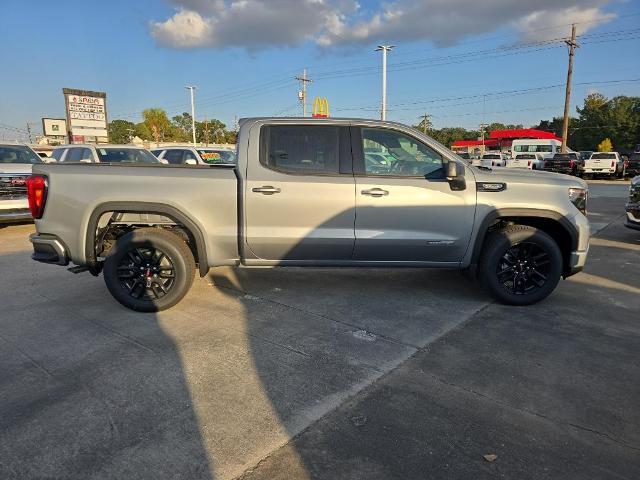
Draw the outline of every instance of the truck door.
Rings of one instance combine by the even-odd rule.
[[[445,177],[443,157],[438,152],[414,137],[398,130],[375,127],[353,127],[354,170],[356,181],[356,241],[353,259],[367,261],[420,261],[442,263],[457,262],[462,259],[469,243],[474,221],[476,198],[475,181],[467,178],[468,184],[464,190],[454,190]],[[381,153],[387,160],[382,164],[369,157],[372,152]]]
[[[294,125],[282,124],[261,126],[258,145],[250,145],[245,186],[245,235],[248,248],[257,258],[270,261],[335,260],[351,260],[354,246],[355,196],[355,185],[352,168],[349,126],[319,124],[310,125]],[[251,138],[256,138],[252,131]]]

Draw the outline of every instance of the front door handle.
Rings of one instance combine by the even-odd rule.
[[[269,186],[264,186],[260,187],[256,187],[251,190],[256,193],[261,193],[265,195],[271,195],[282,192],[281,191],[281,189],[277,187]]]
[[[374,197],[379,197],[386,196],[390,193],[386,190],[384,190],[378,187],[367,190],[362,190],[361,193],[362,195],[366,195]]]

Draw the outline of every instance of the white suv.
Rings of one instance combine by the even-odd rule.
[[[161,159],[166,161],[171,164],[206,165],[235,165],[236,161],[236,153],[232,150],[212,147],[174,146],[160,147],[152,150],[152,153]]]

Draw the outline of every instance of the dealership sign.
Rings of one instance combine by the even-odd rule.
[[[64,88],[63,92],[65,100],[69,133],[69,137],[73,143],[82,143],[86,142],[91,143],[104,143],[108,142],[107,133],[106,93]]]

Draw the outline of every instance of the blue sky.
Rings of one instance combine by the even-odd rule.
[[[41,117],[64,117],[63,87],[107,91],[109,119],[122,118],[139,122],[141,110],[148,107],[162,107],[171,116],[190,109],[186,85],[196,85],[196,117],[219,118],[230,126],[235,116],[299,115],[295,77],[305,66],[314,82],[309,87],[310,104],[316,95],[328,97],[333,116],[377,117],[380,100],[380,53],[372,51],[380,42],[398,45],[389,56],[388,119],[417,124],[419,114],[430,113],[435,126],[475,127],[481,122],[522,123],[526,126],[562,113],[564,88],[551,86],[565,83],[567,51],[556,39],[569,34],[569,23],[577,21],[583,36],[575,60],[572,112],[590,90],[608,95],[640,95],[640,82],[597,83],[640,78],[637,62],[640,43],[640,1],[605,1],[601,0],[538,2],[498,0],[494,2],[399,0],[391,2],[340,0],[247,0],[241,5],[228,0],[129,0],[48,2],[23,0],[3,0],[0,5],[3,76],[0,82],[0,134],[7,138],[21,134],[7,127],[23,129],[28,121],[39,131]]]

